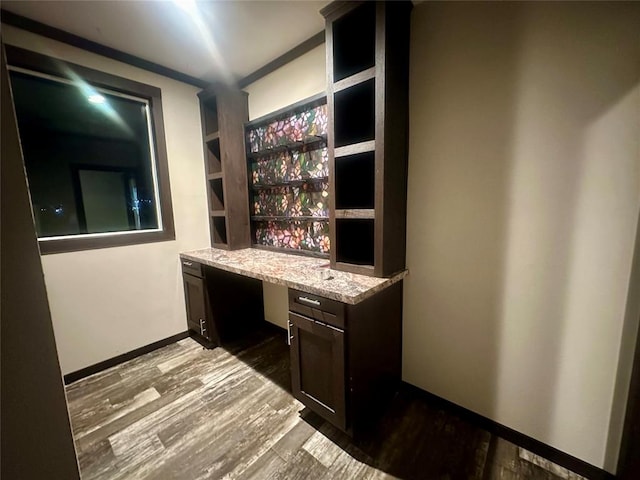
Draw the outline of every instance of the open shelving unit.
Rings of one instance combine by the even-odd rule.
[[[332,2],[321,11],[326,21],[328,132],[330,192],[334,201],[330,206],[331,268],[380,277],[389,276],[405,268],[407,159],[408,153],[408,57],[411,2],[345,2]]]
[[[328,157],[326,127],[326,96],[322,94],[312,97],[248,123],[246,127],[246,143],[248,170],[250,174],[249,185],[249,198],[253,247],[329,258],[329,226]]]
[[[233,249],[250,247],[250,235],[246,180],[247,176],[244,145],[244,124],[248,119],[247,94],[239,90],[217,85],[199,92],[202,129],[204,144],[205,167],[211,242],[213,248]]]

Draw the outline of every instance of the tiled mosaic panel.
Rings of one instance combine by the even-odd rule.
[[[287,186],[277,187],[259,190],[253,192],[253,215],[270,216],[307,216],[328,217],[328,182],[313,182],[311,183],[305,183],[299,186]]]
[[[257,127],[249,131],[247,135],[251,153],[294,142],[301,141],[308,137],[313,136],[323,135],[327,133],[327,124],[328,120],[326,103],[309,110],[292,115],[287,118],[276,121],[264,126]]]
[[[276,154],[261,158],[251,163],[252,179],[252,184],[276,184],[291,181],[328,177],[328,148],[324,148],[307,151],[283,151]]]
[[[329,231],[328,222],[324,221],[267,221],[267,222],[255,222],[255,239],[257,244],[282,248],[317,252],[324,253],[328,253],[330,249]]]

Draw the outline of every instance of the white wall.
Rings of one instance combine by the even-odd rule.
[[[429,2],[417,6],[412,13],[410,96],[410,144],[407,261],[410,274],[405,284],[404,342],[403,379],[595,465],[613,471],[616,459],[604,455],[619,433],[608,434],[640,200],[640,3],[463,3]]]
[[[249,93],[249,113],[250,121],[316,94],[326,91],[326,68],[325,45],[322,44],[266,76],[247,86],[244,90]]]
[[[43,256],[42,260],[62,372],[66,374],[186,330],[185,310],[178,252],[209,246],[202,144],[197,88],[2,24],[3,39],[6,43],[152,85],[161,88],[176,237],[174,241]]]
[[[244,90],[248,92],[249,112],[250,120],[257,118],[326,90],[326,69],[325,48],[322,44],[268,75],[249,85]],[[287,329],[288,307],[287,288],[273,284],[263,283],[264,307],[266,320]]]

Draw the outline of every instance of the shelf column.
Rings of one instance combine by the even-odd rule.
[[[209,218],[212,247],[233,250],[251,246],[251,237],[249,223],[249,207],[247,202],[248,194],[244,138],[244,125],[248,120],[248,111],[247,92],[221,85],[216,85],[199,93],[204,145]]]
[[[408,151],[408,84],[410,11],[413,5],[409,2],[340,2],[332,2],[321,11],[326,20],[326,35],[329,171],[330,193],[333,200],[330,210],[331,254],[331,267],[340,270],[381,277],[389,276],[405,268],[406,218],[406,194]]]

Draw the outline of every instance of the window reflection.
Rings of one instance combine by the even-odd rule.
[[[91,95],[69,82],[13,69],[10,73],[15,105],[38,237],[48,237],[113,232],[156,229],[160,227],[152,144],[150,136],[148,106],[146,101],[102,89],[92,91]]]

